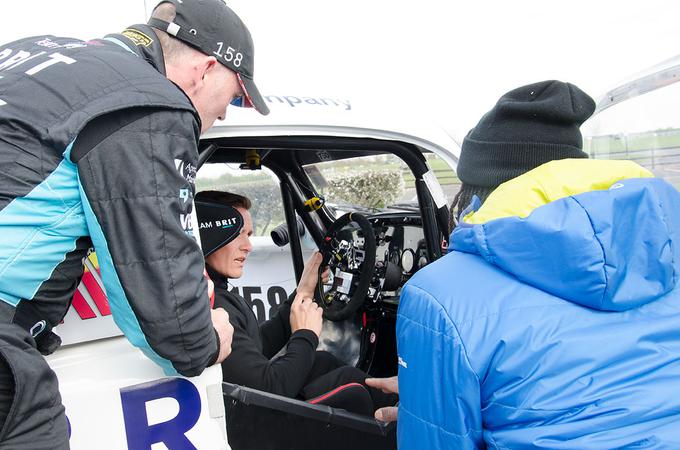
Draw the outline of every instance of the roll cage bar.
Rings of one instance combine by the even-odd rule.
[[[325,231],[335,219],[326,206],[320,208],[317,212],[320,223],[316,222],[304,206],[306,197],[302,190],[315,194],[314,186],[302,166],[328,160],[338,160],[353,157],[384,154],[393,154],[403,160],[414,175],[416,192],[423,224],[422,225],[429,261],[433,261],[442,256],[442,248],[448,237],[449,210],[445,205],[438,209],[424,179],[424,175],[429,171],[425,158],[417,146],[400,142],[365,138],[318,136],[268,136],[264,137],[230,137],[209,139],[200,151],[198,164],[199,168],[206,162],[242,163],[245,159],[246,151],[255,149],[260,153],[260,163],[274,172],[280,180],[284,211],[288,228],[296,279],[299,283],[304,265],[295,216],[296,212],[300,216],[315,242],[320,248]],[[277,150],[288,150],[285,153]]]

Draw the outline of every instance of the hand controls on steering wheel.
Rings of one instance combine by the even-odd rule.
[[[336,321],[343,320],[351,316],[362,304],[367,294],[375,265],[376,247],[374,231],[368,220],[363,215],[356,213],[349,213],[340,217],[329,227],[323,242],[321,250],[323,258],[320,271],[328,266],[333,277],[333,282],[329,289],[325,291],[320,276],[316,295],[316,299],[324,310],[324,315],[327,319]]]

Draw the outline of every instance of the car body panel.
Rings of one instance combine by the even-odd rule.
[[[197,378],[165,377],[162,370],[121,336],[67,346],[47,357],[48,362],[58,376],[62,398],[69,424],[71,449],[109,448],[114,449],[126,448],[133,449],[150,448],[149,442],[158,439],[165,443],[167,448],[182,448],[182,435],[198,449],[227,449],[221,388],[222,374],[219,366],[209,367]]]

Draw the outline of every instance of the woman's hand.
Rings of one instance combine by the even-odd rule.
[[[323,318],[322,319],[323,310],[315,303],[311,297],[304,297],[298,293],[291,306],[290,317],[291,332],[293,333],[300,329],[308,329],[314,332],[319,338],[322,330]]]
[[[297,287],[297,294],[309,298],[313,298],[317,287],[317,284],[319,267],[322,261],[322,256],[320,252],[316,251],[311,256],[306,263],[299,283]],[[322,280],[324,283],[328,281],[329,275],[329,269],[327,268],[322,274]]]

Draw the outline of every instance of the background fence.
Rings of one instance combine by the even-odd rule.
[[[584,141],[584,149],[592,158],[603,159],[625,159],[634,161],[652,171],[658,176],[665,179],[677,187],[680,187],[680,129],[661,129],[646,132],[614,135],[594,136],[586,137]]]

